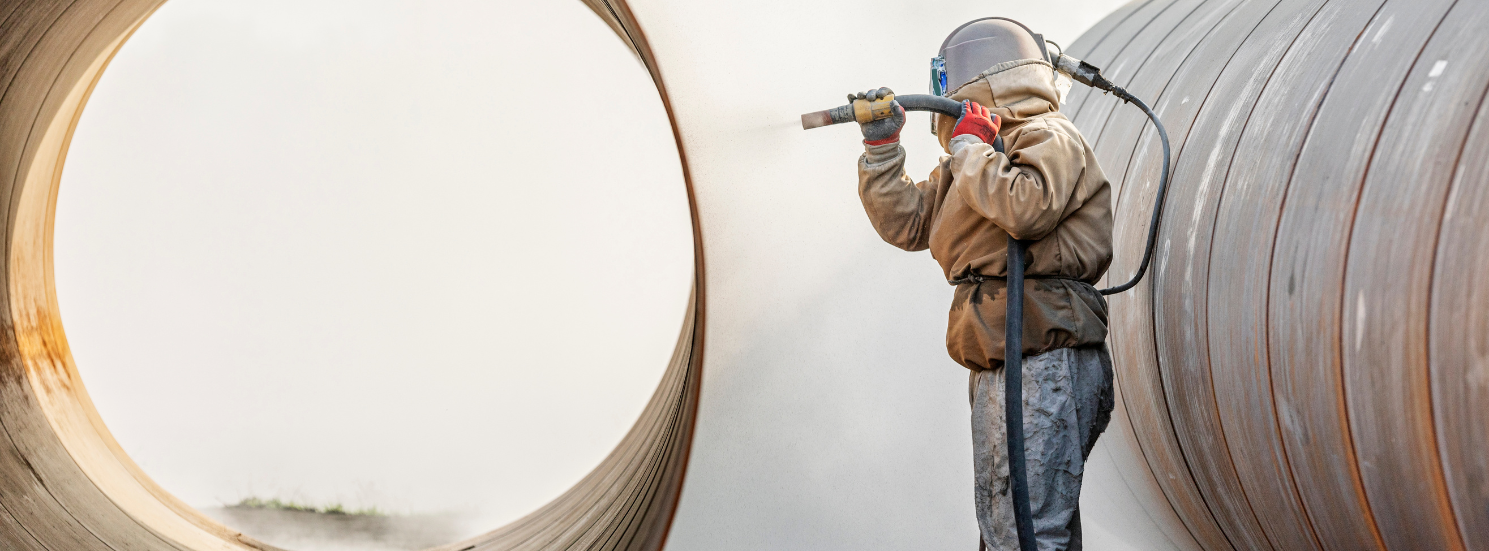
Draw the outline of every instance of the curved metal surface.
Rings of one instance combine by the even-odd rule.
[[[1388,114],[1357,206],[1345,275],[1345,325],[1344,366],[1352,429],[1362,468],[1365,489],[1388,546],[1414,545],[1442,549],[1464,549],[1448,491],[1436,435],[1427,348],[1429,309],[1436,242],[1448,190],[1457,167],[1457,157],[1489,83],[1489,46],[1473,29],[1489,22],[1489,11],[1480,3],[1457,1],[1433,29],[1425,46],[1419,51]],[[1416,482],[1402,486],[1402,479]]]
[[[1489,164],[1489,35],[1489,5],[1463,0],[1138,0],[1118,9],[1068,48],[1156,107],[1175,142],[1174,183],[1153,272],[1142,286],[1112,300],[1112,346],[1118,362],[1118,412],[1091,459],[1083,503],[1088,549],[1489,549],[1489,311]],[[888,26],[873,11],[777,0],[743,8],[666,0],[584,0],[631,47],[656,82],[676,132],[693,212],[698,272],[691,309],[667,374],[634,428],[594,472],[553,502],[505,528],[442,549],[722,549],[946,548],[975,533],[966,511],[964,437],[964,375],[941,355],[939,330],[946,293],[919,259],[885,251],[862,226],[850,183],[855,140],[795,130],[795,116],[858,86],[922,82],[920,52],[886,51],[887,82],[863,83],[848,37]],[[159,488],[122,453],[95,412],[71,364],[51,288],[49,234],[56,187],[71,130],[108,58],[162,0],[20,0],[0,5],[0,189],[6,190],[6,307],[0,315],[0,549],[271,549],[203,517]],[[1090,138],[1117,192],[1116,273],[1129,273],[1140,256],[1160,161],[1153,133],[1136,110],[1077,88],[1062,108]],[[934,42],[945,31],[943,21],[915,20],[893,28]],[[780,70],[811,54],[819,69],[804,75]],[[703,342],[705,288],[714,291],[709,342]],[[770,44],[755,44],[750,29],[775,27]],[[946,20],[962,21],[983,8],[955,8]],[[843,31],[822,31],[823,20],[841,20]],[[754,80],[790,91],[740,85]]]
[[[1210,33],[1159,94],[1158,111],[1181,146],[1154,279],[1146,290],[1113,300],[1113,338],[1125,402],[1154,471],[1172,470],[1164,492],[1205,548],[1448,549],[1482,546],[1485,460],[1466,451],[1483,442],[1484,397],[1475,366],[1483,364],[1481,334],[1485,279],[1469,271],[1482,266],[1482,224],[1448,195],[1481,197],[1486,181],[1465,144],[1489,84],[1484,54],[1489,41],[1464,29],[1483,24],[1489,7],[1468,2],[1359,2],[1286,0],[1242,3]],[[1156,177],[1156,145],[1145,139],[1132,149],[1139,119],[1114,111],[1109,122],[1090,118],[1105,98],[1065,107],[1093,140],[1109,175],[1127,167],[1123,182],[1150,184]],[[1152,192],[1124,184],[1118,202],[1116,273],[1142,249],[1141,206]],[[1163,49],[1124,53],[1108,65],[1154,64]],[[1133,86],[1160,86],[1162,77],[1143,67]],[[1223,2],[1210,0],[1195,12],[1228,9]],[[1206,539],[1212,522],[1229,541]],[[1195,490],[1204,498],[1204,511],[1192,503]],[[1169,461],[1188,466],[1190,480]],[[1163,401],[1147,388],[1160,385]]]
[[[1114,324],[1123,327],[1114,347],[1122,373],[1129,375],[1121,382],[1123,393],[1130,393],[1128,404],[1170,404],[1133,414],[1137,418],[1154,420],[1153,429],[1145,432],[1144,445],[1153,451],[1154,468],[1170,471],[1165,488],[1201,543],[1208,548],[1223,548],[1234,542],[1241,548],[1266,548],[1251,512],[1235,489],[1233,467],[1216,426],[1212,396],[1203,393],[1181,394],[1181,389],[1205,387],[1210,374],[1196,362],[1158,362],[1154,359],[1173,352],[1173,347],[1155,349],[1152,345],[1152,315],[1151,286],[1142,286],[1112,300]],[[1184,153],[1190,150],[1194,129],[1193,117],[1206,101],[1220,74],[1259,21],[1273,10],[1275,2],[1251,2],[1238,11],[1223,3],[1206,4],[1192,11],[1192,30],[1180,34],[1176,44],[1202,39],[1194,48],[1166,48],[1170,53],[1139,50],[1133,54],[1145,57],[1127,63],[1143,63],[1146,70],[1132,85],[1154,98],[1177,146],[1174,181],[1184,183],[1170,199],[1166,220],[1185,220],[1195,187],[1190,174],[1184,171]],[[1117,177],[1125,172],[1119,157],[1127,155],[1155,171],[1161,161],[1148,137],[1141,151],[1133,150],[1142,122],[1137,120],[1137,128],[1098,134],[1094,142],[1117,192],[1117,207],[1151,201],[1156,174],[1141,173],[1141,178]],[[1122,216],[1115,230],[1119,251],[1113,270],[1120,272],[1133,266],[1131,240],[1148,230],[1143,220]],[[1082,107],[1078,125],[1100,133],[1106,120],[1083,117],[1094,109]],[[1167,244],[1155,259],[1154,275],[1170,270]],[[1103,110],[1121,117],[1129,108],[1111,112],[1116,101],[1102,96]],[[1194,351],[1194,343],[1183,343],[1181,351]],[[1128,181],[1147,186],[1139,190],[1124,184]],[[1175,87],[1170,91],[1163,86],[1171,79]],[[1159,58],[1151,66],[1145,63],[1151,56]],[[1164,369],[1141,369],[1156,363]],[[1138,396],[1150,396],[1149,400],[1131,399]]]
[[[1288,185],[1272,249],[1268,339],[1268,352],[1278,384],[1276,396],[1287,429],[1284,434],[1296,476],[1312,482],[1298,487],[1321,535],[1342,542],[1354,534],[1356,548],[1383,548],[1386,542],[1366,494],[1355,440],[1351,436],[1350,393],[1346,393],[1342,358],[1344,265],[1361,182],[1369,168],[1385,117],[1429,32],[1440,22],[1451,2],[1389,2],[1379,8],[1332,80],[1328,93],[1317,109],[1307,141],[1300,147],[1290,180],[1313,185]]]
[[[1489,471],[1489,431],[1484,430],[1489,421],[1489,361],[1489,309],[1480,307],[1489,297],[1480,281],[1489,270],[1489,224],[1483,223],[1483,213],[1489,210],[1489,158],[1489,101],[1480,100],[1468,139],[1459,153],[1438,236],[1431,291],[1432,297],[1427,356],[1430,370],[1439,451],[1462,538],[1469,549],[1489,549],[1489,479],[1482,474]]]

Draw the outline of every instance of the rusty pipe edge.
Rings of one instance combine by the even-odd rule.
[[[9,308],[0,310],[0,425],[9,437],[0,441],[0,511],[0,548],[22,550],[70,549],[108,551],[121,548],[232,551],[276,549],[217,523],[174,497],[154,482],[123,452],[96,411],[76,370],[60,320],[52,269],[52,234],[58,186],[71,137],[92,90],[118,49],[165,0],[21,0],[0,6],[0,74],[8,75],[0,106],[0,183],[7,201],[9,245],[3,290]],[[559,549],[582,545],[590,548],[652,550],[662,548],[680,492],[696,414],[701,366],[703,291],[700,279],[695,284],[674,356],[655,394],[621,444],[581,483],[536,512],[508,526],[447,549]],[[586,1],[643,60],[666,98],[648,48],[626,5],[618,0]],[[702,274],[702,253],[694,207],[696,272]]]

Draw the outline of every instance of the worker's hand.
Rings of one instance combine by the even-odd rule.
[[[893,112],[891,117],[860,124],[865,144],[870,145],[882,145],[899,141],[899,134],[905,123],[905,112],[898,102],[892,102]],[[881,88],[847,95],[850,103],[856,100],[862,100],[873,101],[890,96],[894,93],[888,88]]]
[[[962,116],[958,118],[952,137],[963,135],[972,135],[976,136],[989,145],[993,144],[999,132],[1001,125],[1001,118],[995,114],[991,114],[987,108],[978,103],[964,100]]]

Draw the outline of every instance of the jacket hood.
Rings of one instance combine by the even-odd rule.
[[[1055,71],[1049,63],[1034,59],[1022,59],[1001,63],[981,73],[975,78],[953,91],[949,97],[958,101],[971,100],[984,106],[1002,118],[1001,134],[1021,126],[1034,117],[1059,110],[1060,94],[1056,84]],[[944,149],[949,152],[949,144],[956,121],[950,117],[938,114],[936,127],[939,140]]]

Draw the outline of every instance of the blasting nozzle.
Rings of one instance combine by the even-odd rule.
[[[853,99],[849,105],[841,106],[836,108],[802,115],[802,123],[803,129],[810,129],[829,125],[856,121],[861,124],[892,117],[894,113],[893,106],[896,98],[892,93],[888,93],[885,88],[885,94],[873,99]]]
[[[811,113],[803,114],[801,117],[803,129],[811,129],[836,124],[855,121],[852,104],[831,109]]]

